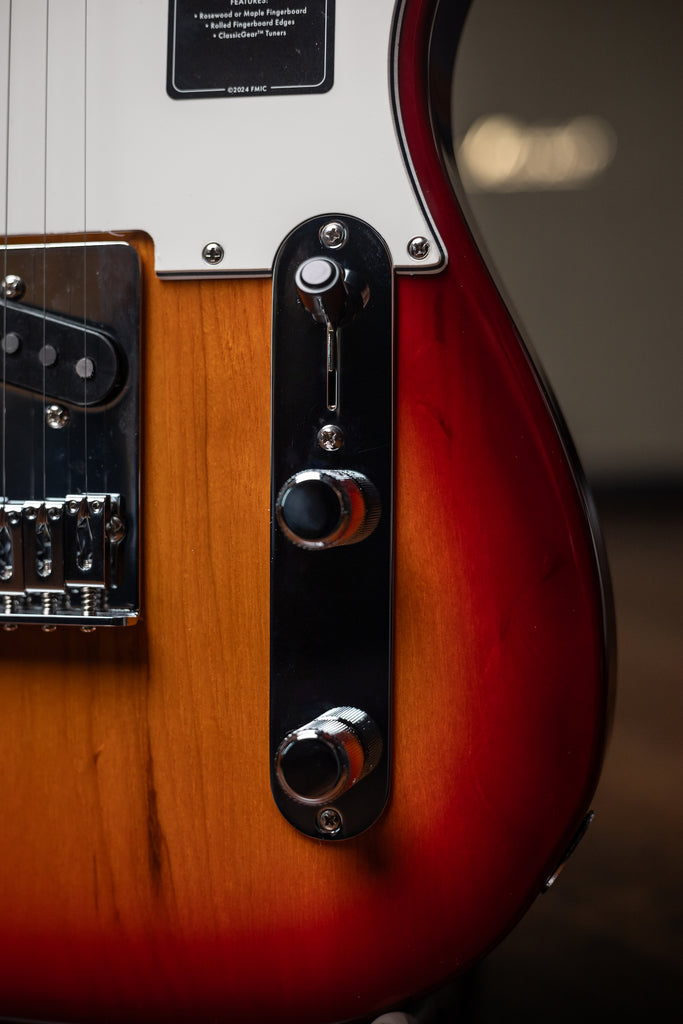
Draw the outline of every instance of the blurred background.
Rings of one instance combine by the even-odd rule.
[[[459,990],[459,1010],[444,1011],[444,1020],[482,1022],[683,1021],[681,924],[683,920],[680,726],[683,656],[683,316],[681,312],[681,129],[683,2],[669,0],[473,0],[456,62],[453,101],[455,151],[468,217],[522,329],[544,367],[564,413],[596,497],[612,569],[618,629],[618,692],[615,725],[595,806],[596,820],[557,884]]]

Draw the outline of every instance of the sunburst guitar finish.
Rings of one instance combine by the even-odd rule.
[[[544,390],[475,249],[452,193],[432,126],[440,83],[436,33],[454,32],[456,4],[409,0],[394,12],[391,67],[377,51],[381,78],[394,74],[395,114],[443,261],[425,274],[389,241],[395,264],[394,344],[393,647],[389,800],[377,821],[363,833],[339,843],[302,835],[278,810],[270,788],[269,669],[271,484],[271,278],[219,275],[204,264],[177,280],[159,276],[154,234],[144,223],[98,223],[88,237],[131,244],[141,266],[140,621],[126,628],[19,627],[0,638],[0,1016],[84,1023],[108,1021],[322,1024],[370,1017],[448,979],[478,959],[512,927],[552,874],[588,809],[600,765],[608,712],[605,598],[595,538],[571,457]],[[246,114],[290,97],[181,100],[163,97],[171,110],[242,103]],[[41,231],[10,220],[9,242],[41,241]],[[372,216],[345,199],[307,212]],[[328,153],[322,144],[300,159],[323,173]],[[330,97],[347,74],[338,48]],[[66,223],[48,239],[79,240]],[[135,160],[154,160],[141,138]],[[344,162],[344,139],[337,139],[333,160]]]

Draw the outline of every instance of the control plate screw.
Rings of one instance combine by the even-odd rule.
[[[317,825],[320,831],[328,835],[337,834],[341,829],[343,824],[341,815],[334,807],[325,807],[317,814]]]
[[[69,423],[70,417],[69,411],[62,406],[57,404],[52,404],[47,407],[45,415],[47,425],[54,429],[61,429]]]
[[[24,281],[19,276],[12,274],[8,274],[2,281],[0,285],[0,297],[12,300],[20,300],[24,295],[26,286]]]
[[[220,263],[224,256],[224,248],[217,241],[211,241],[205,245],[202,251],[202,258],[207,264],[216,265]]]
[[[331,424],[327,424],[320,429],[317,436],[318,443],[321,448],[326,451],[331,452],[339,450],[344,445],[344,436],[342,430],[338,426]]]
[[[429,254],[431,247],[429,240],[423,236],[416,236],[410,240],[407,247],[409,255],[416,260],[424,260]]]
[[[343,247],[347,240],[348,236],[348,231],[345,225],[340,221],[331,221],[320,227],[319,236],[321,242],[326,248],[333,249],[338,249]]]

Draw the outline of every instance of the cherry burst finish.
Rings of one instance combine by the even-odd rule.
[[[377,825],[349,843],[326,845],[299,835],[278,813],[270,793],[268,755],[269,384],[269,281],[160,282],[153,276],[150,242],[135,238],[144,267],[144,620],[125,631],[39,633],[26,629],[3,635],[0,708],[0,1015],[65,1021],[225,1021],[318,1024],[372,1015],[463,970],[505,933],[539,892],[585,813],[596,781],[606,725],[607,705],[603,601],[593,538],[564,447],[540,386],[459,215],[430,132],[427,51],[436,0],[414,0],[405,6],[399,49],[400,105],[407,141],[425,196],[450,256],[447,268],[438,275],[397,280],[395,645],[393,764],[391,801]]]

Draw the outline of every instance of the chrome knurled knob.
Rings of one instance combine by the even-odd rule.
[[[374,769],[382,755],[383,743],[375,723],[364,711],[352,707],[336,707],[286,735],[279,746],[276,755],[276,774],[282,788],[293,799],[306,805],[321,805],[337,799]]]
[[[366,538],[374,529],[379,521],[381,509],[377,490],[368,478],[357,472],[349,470],[306,470],[295,474],[287,480],[279,492],[276,503],[276,513],[279,524],[288,539],[299,547],[315,550],[358,542]]]

